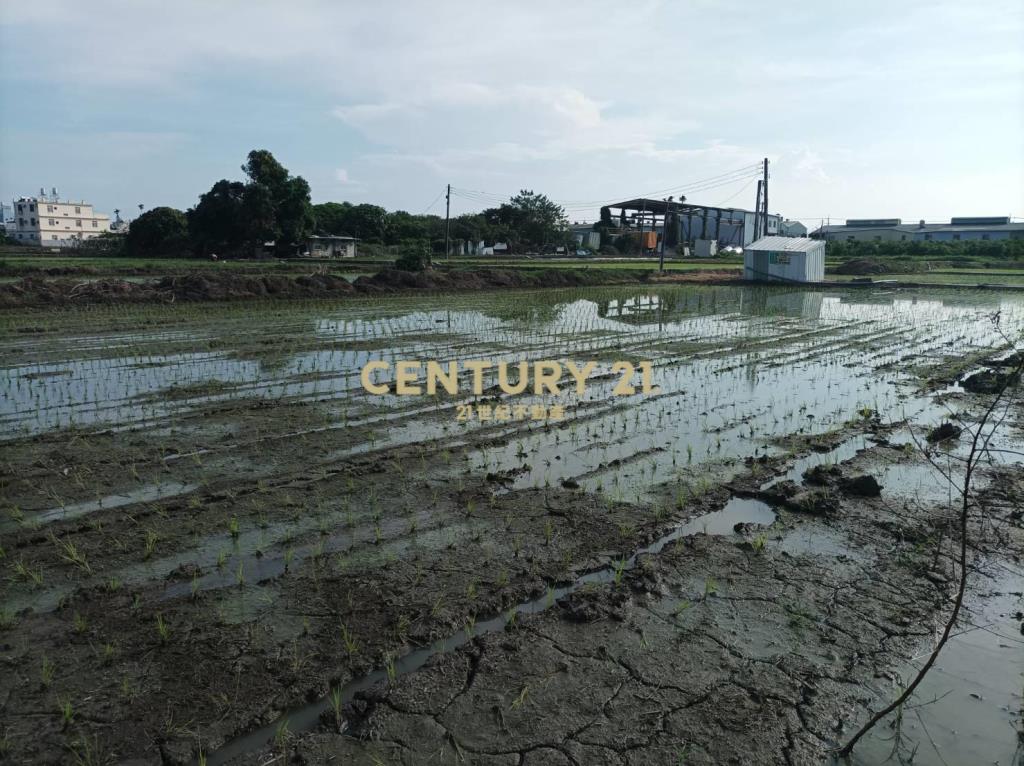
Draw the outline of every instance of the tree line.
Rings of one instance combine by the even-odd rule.
[[[218,180],[187,212],[168,207],[156,207],[144,213],[132,222],[123,243],[123,254],[138,257],[249,257],[265,253],[272,243],[273,253],[283,256],[296,254],[304,239],[312,235],[356,237],[362,244],[410,252],[444,254],[445,220],[440,216],[387,210],[375,204],[342,202],[312,203],[309,184],[300,176],[294,176],[266,150],[252,150],[242,168],[246,180]],[[506,242],[513,251],[539,251],[548,247],[570,244],[572,239],[564,209],[542,194],[525,189],[500,206],[453,217],[449,225],[449,235],[454,247],[463,242]]]
[[[942,258],[947,257],[987,257],[998,259],[1024,260],[1024,238],[1010,238],[998,240],[929,241],[925,240],[877,242],[831,240],[827,242],[827,252],[829,257],[838,258],[864,258],[893,256]]]

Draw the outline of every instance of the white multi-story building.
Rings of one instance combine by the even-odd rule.
[[[85,240],[90,239],[110,230],[110,216],[95,213],[92,205],[84,202],[60,201],[55,195],[49,196],[41,195],[37,197],[24,197],[13,201],[13,227],[8,227],[8,236],[23,244],[47,247],[76,247]]]

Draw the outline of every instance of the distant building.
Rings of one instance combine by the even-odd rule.
[[[574,224],[569,227],[577,246],[583,248],[589,248],[595,250],[600,249],[601,233],[593,229],[593,224]]]
[[[687,204],[680,216],[680,241],[695,242],[699,239],[715,239],[720,246],[733,246],[744,247],[754,240],[756,221],[759,215],[752,211],[736,208],[724,208]],[[779,235],[783,217],[776,214],[768,214],[767,231],[761,235]]]
[[[692,204],[682,199],[676,201],[645,198],[637,198],[607,205],[613,226],[611,233],[615,236],[639,230],[656,232],[659,236],[658,248],[663,238],[669,248],[703,239],[716,241],[720,247],[732,246],[743,247],[755,239],[755,234],[777,235],[783,218],[778,214],[767,215],[767,232],[760,232],[759,214],[745,209],[715,207]]]
[[[356,254],[356,245],[357,239],[349,236],[310,236],[305,238],[300,254],[307,257],[330,258],[354,258]]]
[[[779,232],[782,236],[797,237],[807,237],[808,233],[807,227],[799,221],[791,220],[783,220],[779,227]]]
[[[824,282],[824,267],[825,241],[815,239],[779,236],[768,236],[751,243],[744,250],[744,279],[754,281],[809,282]]]
[[[48,247],[76,247],[84,241],[110,231],[110,216],[95,213],[91,204],[80,201],[59,201],[55,193],[48,196],[42,194],[38,197],[23,197],[13,201],[13,228],[9,228],[8,235],[23,244]]]
[[[899,219],[849,219],[843,224],[825,225],[814,231],[811,236],[831,241],[871,242],[926,241],[1002,240],[1024,238],[1024,223],[1013,223],[1009,217],[953,217],[949,223],[927,223],[923,220],[913,224],[905,224]]]

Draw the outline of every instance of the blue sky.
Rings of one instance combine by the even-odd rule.
[[[570,218],[593,220],[599,202],[674,191],[697,203],[753,206],[756,185],[748,173],[700,183],[771,158],[771,211],[813,223],[827,216],[942,220],[954,215],[1024,215],[1024,2],[764,2],[693,0],[669,2],[313,2],[55,2],[0,5],[0,194],[6,200],[56,186],[65,197],[84,198],[106,212],[164,205],[186,208],[221,177],[238,178],[247,151],[264,147],[312,185],[314,201],[366,201],[415,212],[444,212],[438,196],[446,183],[473,192],[453,197],[453,211],[463,213],[528,187],[566,203]]]

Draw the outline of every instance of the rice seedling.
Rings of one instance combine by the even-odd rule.
[[[354,636],[349,630],[347,626],[343,623],[340,627],[340,630],[343,646],[348,656],[350,661],[358,654],[358,643]]]
[[[43,579],[41,571],[37,569],[33,569],[26,564],[23,559],[19,559],[12,564],[12,568],[14,572],[15,579],[24,582],[29,582],[35,587],[39,587],[43,584]]]
[[[333,687],[329,695],[329,701],[333,715],[335,730],[340,733],[344,730],[343,703],[342,691],[340,687]]]
[[[147,530],[144,542],[144,559],[148,560],[153,556],[159,538],[156,532],[152,530]]]
[[[83,735],[71,742],[69,748],[75,766],[107,766],[114,762],[114,757],[109,753],[104,752],[99,743],[98,734],[91,737]]]
[[[108,642],[103,644],[99,653],[99,657],[101,665],[108,666],[112,663],[116,653],[116,649],[113,644]]]
[[[289,761],[286,754],[289,742],[291,738],[291,733],[289,727],[289,719],[285,718],[280,721],[275,730],[274,739],[275,747],[281,752],[280,756],[284,762]]]
[[[394,658],[390,654],[385,656],[385,668],[388,679],[392,683],[396,680],[397,674]]]
[[[510,709],[517,710],[526,704],[529,692],[529,685],[524,685],[517,696],[513,700],[510,706]]]
[[[58,708],[60,712],[62,720],[62,724],[65,729],[72,723],[75,715],[73,704],[70,698],[66,696],[58,696]]]
[[[156,629],[157,635],[161,644],[165,644],[169,641],[171,633],[170,627],[165,621],[161,613],[157,613],[156,618]]]
[[[48,688],[53,682],[56,670],[55,664],[44,654],[41,661],[41,681],[44,688]]]
[[[622,558],[615,562],[613,566],[613,581],[614,585],[619,586],[621,583],[628,563],[626,559]]]
[[[706,600],[711,596],[716,595],[718,591],[718,586],[716,582],[713,578],[709,577],[705,580],[703,594],[704,601]]]
[[[66,539],[58,539],[51,531],[50,536],[51,541],[57,546],[60,558],[72,564],[80,569],[87,574],[91,574],[92,570],[88,563],[84,554],[77,547],[73,541]]]

